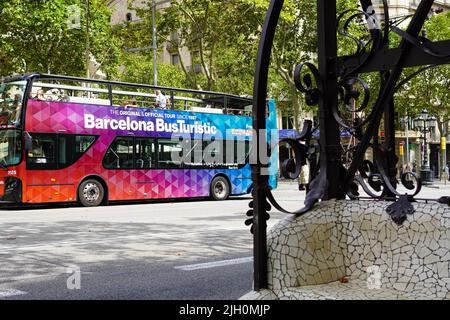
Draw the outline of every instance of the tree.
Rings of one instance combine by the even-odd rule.
[[[187,81],[186,86],[195,89],[222,91],[233,93],[250,93],[252,86],[252,76],[254,69],[253,57],[245,55],[246,49],[249,45],[245,38],[245,32],[236,32],[238,27],[243,24],[239,22],[238,17],[245,22],[244,13],[240,13],[239,1],[179,0],[181,1],[172,1],[171,6],[157,11],[158,48],[162,48],[163,44],[167,46],[171,53],[178,54],[181,58],[188,49],[191,61],[180,60],[180,69]],[[147,7],[134,7],[142,22],[131,27],[136,32],[133,37],[135,42],[147,46],[151,41],[151,24],[151,5],[150,0]]]
[[[291,101],[291,110],[294,121],[294,126],[298,131],[300,127],[299,119],[303,112],[310,110],[304,100],[304,96],[297,89],[294,82],[294,71],[296,66],[301,62],[307,61],[316,62],[317,50],[317,6],[316,1],[304,0],[286,0],[279,20],[273,46],[272,53],[271,73],[269,75],[269,83],[273,83],[279,89],[274,91],[269,87],[269,92],[273,94],[279,94],[275,97],[282,97]],[[250,18],[254,25],[250,27],[253,32],[252,36],[259,39],[260,32],[255,33],[256,29],[261,31],[269,1],[265,0],[253,1],[255,0],[241,0],[243,2],[253,6],[255,14]],[[338,2],[338,12],[342,12],[349,8],[356,8],[359,1],[353,0],[342,0]],[[339,47],[347,48],[348,52],[349,44]],[[246,20],[250,17],[246,15]]]
[[[400,115],[408,114],[413,116],[419,113],[426,108],[430,114],[436,117],[437,121],[437,126],[441,137],[445,137],[449,135],[450,110],[449,106],[450,96],[449,90],[450,86],[450,67],[448,64],[428,69],[420,73],[402,86],[396,94],[396,105]],[[429,39],[434,41],[450,39],[450,12],[448,11],[434,15],[425,23],[424,28]],[[418,68],[408,68],[405,73],[404,78],[420,70]]]
[[[131,1],[130,9],[135,10],[141,18],[137,21],[128,21],[114,26],[112,32],[112,38],[116,39],[119,44],[120,50],[119,59],[120,63],[120,67],[114,78],[115,80],[138,83],[149,84],[153,84],[153,52],[151,46],[152,42],[151,35],[151,16],[147,15],[148,8],[134,7]],[[182,88],[187,87],[186,77],[177,67],[169,64],[157,63],[158,81],[158,85],[162,86],[177,87]],[[158,47],[159,54],[162,54],[162,46],[160,41]],[[139,49],[135,52],[130,51],[130,48]],[[160,13],[157,14],[159,19]]]
[[[189,73],[181,62],[181,65],[189,80],[193,85],[198,87],[199,89],[203,87],[207,90],[212,90],[217,79],[217,71],[215,67],[215,58],[221,42],[221,33],[223,29],[221,24],[223,16],[220,12],[225,10],[226,2],[216,2],[197,0],[187,0],[179,2],[172,2],[172,6],[164,11],[164,17],[169,17],[165,20],[173,21],[176,17],[176,23],[167,30],[169,35],[178,34],[174,38],[179,40],[171,40],[168,36],[167,38],[180,55],[180,46],[188,48],[191,54],[191,69]],[[199,78],[195,69],[196,65],[200,65],[203,71],[204,79]]]
[[[153,80],[153,64],[152,60],[153,58],[151,54],[141,53],[132,53],[124,52],[121,54],[120,61],[122,66],[119,70],[116,76],[117,80],[127,82],[147,84],[152,84]],[[182,88],[186,86],[186,80],[183,73],[175,66],[161,63],[157,65],[158,79],[158,85],[162,86]]]
[[[272,55],[272,65],[274,70],[285,83],[288,92],[285,96],[289,96],[292,103],[292,111],[294,122],[294,128],[298,130],[300,129],[299,119],[306,106],[303,95],[297,89],[294,82],[294,71],[297,64],[304,61],[310,61],[314,59],[317,51],[316,45],[317,41],[316,18],[317,12],[316,1],[287,1],[279,24],[274,44]]]
[[[170,6],[157,12],[158,48],[166,45],[172,53],[176,53],[181,57],[184,50],[188,49],[191,57],[190,68],[185,65],[185,61],[180,61],[180,67],[190,88],[220,91],[238,94],[252,94],[256,56],[261,32],[269,2],[268,0],[237,0],[221,1],[199,0],[179,0],[172,2]],[[306,107],[303,101],[303,97],[296,89],[293,80],[293,72],[296,65],[303,60],[314,60],[316,49],[316,6],[315,1],[300,0],[302,1],[287,0],[282,13],[272,54],[272,66],[269,77],[269,95],[291,101],[297,130],[299,128],[298,119],[302,109]],[[151,5],[150,0],[147,7],[134,7],[142,22],[137,24],[127,24],[128,32],[121,37],[132,43],[134,47],[145,47],[151,43]],[[338,9],[342,11],[350,6],[356,7],[358,0],[340,0]]]
[[[32,1],[10,0],[0,0],[0,62],[0,75],[7,75],[12,73],[31,72],[57,73],[77,76],[86,74],[86,55],[93,57],[103,71],[110,73],[114,72],[118,63],[116,43],[110,38],[110,13],[105,0],[38,0]],[[91,10],[87,13],[88,3]],[[70,8],[79,8],[71,12]]]

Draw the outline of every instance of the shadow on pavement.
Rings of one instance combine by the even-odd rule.
[[[0,205],[0,210],[14,211],[35,210],[58,208],[63,208],[82,207],[76,202],[71,202],[69,203],[57,203],[35,204],[14,205],[4,204]],[[117,206],[131,204],[144,204],[167,203],[194,202],[215,201],[208,198],[202,198],[178,198],[162,199],[140,200],[115,201],[111,201],[108,206]],[[253,199],[247,195],[245,196],[230,196],[228,200],[224,201],[241,200],[248,200]]]

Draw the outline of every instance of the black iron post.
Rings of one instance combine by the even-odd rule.
[[[268,178],[267,173],[262,174],[263,167],[268,165],[261,162],[260,154],[266,154],[259,151],[263,148],[267,148],[266,137],[266,113],[267,83],[271,51],[277,23],[283,4],[284,0],[272,0],[268,10],[263,28],[257,56],[253,93],[254,97],[252,113],[253,117],[253,126],[254,132],[253,136],[254,146],[256,141],[256,146],[253,150],[257,155],[251,159],[256,159],[256,163],[252,164],[253,198],[253,224],[252,228],[254,236],[254,291],[267,288],[268,283],[267,278],[267,239],[266,230],[267,226],[266,221],[267,212],[266,197],[266,190],[268,182]]]
[[[223,99],[224,113],[227,114],[228,114],[228,100],[226,96],[225,95]]]
[[[323,198],[324,200],[334,198],[338,198],[342,179],[340,175],[341,157],[342,149],[341,149],[339,125],[332,115],[332,108],[338,104],[338,92],[336,68],[337,48],[337,40],[336,1],[324,0],[317,0],[317,7],[318,35],[318,60],[320,77],[323,79],[323,87],[322,98],[319,102],[319,124],[321,132],[320,136],[321,152],[320,159],[322,168],[326,164],[328,187]]]
[[[170,92],[171,105],[171,109],[174,110],[175,108],[175,104],[174,93],[172,89]]]

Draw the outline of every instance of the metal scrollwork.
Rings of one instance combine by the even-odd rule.
[[[359,175],[361,179],[358,179],[358,181],[363,188],[366,193],[372,197],[376,198],[380,198],[383,192],[384,186],[382,177],[374,164],[370,161],[366,159],[362,164],[358,171],[359,171]],[[368,180],[366,184],[364,179]],[[377,192],[381,194],[375,194],[374,192]],[[370,187],[371,190],[366,188]]]
[[[289,145],[294,152],[294,157],[285,160],[281,166],[281,175],[288,179],[297,179],[300,175],[303,166],[307,165],[307,161],[313,164],[316,160],[316,155],[318,151],[315,145],[310,146],[311,137],[314,130],[312,127],[312,121],[308,120],[305,120],[302,131],[297,139],[289,138],[280,139],[279,143],[285,143]],[[305,207],[297,211],[291,212],[281,207],[273,195],[268,183],[265,183],[262,187],[264,190],[267,197],[264,202],[264,219],[269,221],[270,217],[269,212],[273,206],[279,211],[287,214],[300,215],[308,211],[314,203],[305,201]],[[247,218],[244,225],[251,226],[250,231],[253,235],[254,231],[254,200],[249,203],[250,210],[246,212]],[[314,164],[311,167],[314,175]],[[313,187],[315,185],[311,183]]]
[[[400,181],[405,188],[409,190],[415,190],[413,194],[413,196],[417,195],[421,190],[422,186],[422,182],[420,178],[416,173],[410,172],[406,172],[402,173]]]
[[[358,77],[347,77],[338,83],[340,101],[344,104],[345,108],[343,111],[339,110],[336,104],[332,109],[332,113],[335,119],[339,124],[341,126],[349,130],[350,134],[356,134],[361,135],[360,131],[357,130],[360,129],[371,119],[370,113],[364,120],[360,114],[364,112],[368,105],[370,97],[370,91],[366,82]],[[343,116],[348,113],[351,119],[348,119]]]
[[[285,159],[281,165],[281,174],[284,178],[289,179],[297,179],[301,172],[301,167],[306,165],[306,161],[308,152],[308,147],[305,145],[300,143],[297,139],[286,138],[281,140],[280,139],[280,143],[286,143],[291,147],[294,152],[294,158]]]
[[[360,78],[356,77],[352,77],[350,78],[346,78],[342,80],[338,83],[338,87],[340,88],[340,92],[341,98],[346,106],[348,111],[353,112],[360,112],[364,110],[368,105],[370,97],[370,91],[368,86],[366,82]],[[362,88],[364,95],[363,100],[359,106],[353,106],[353,101],[360,101],[361,92],[355,87],[360,84]]]
[[[403,194],[397,191],[396,187],[392,185],[391,181],[385,171],[384,167],[382,163],[382,158],[383,154],[377,146],[373,148],[376,166],[379,172],[380,172],[380,176],[382,180],[383,185],[393,194],[398,197],[402,195],[405,195],[413,197],[419,193],[422,185],[421,180],[418,176],[411,172],[404,173],[402,179],[402,183],[406,184],[408,190],[414,190],[413,194],[405,193]],[[409,184],[407,178],[411,178],[417,181],[414,188],[414,184],[411,179]]]
[[[377,146],[374,149],[375,164],[368,160],[367,159],[363,161],[358,170],[359,174],[355,176],[354,183],[361,186],[366,194],[373,198],[379,199],[384,197],[386,193],[385,191],[389,190],[395,197],[407,196],[410,199],[418,194],[421,190],[422,182],[419,176],[410,171],[404,172],[400,175],[400,181],[403,187],[411,192],[402,193],[398,191],[396,186],[394,186],[384,170],[381,160],[382,153]],[[357,187],[353,186],[348,190],[348,196],[351,198],[355,198],[358,196],[357,191]]]
[[[362,16],[376,24],[379,22],[375,19],[373,19],[373,15],[366,12],[362,10],[356,9],[349,9],[344,11],[338,16],[337,21],[338,26],[342,25],[341,24],[341,20],[349,13],[355,12],[347,18],[344,23],[342,28],[338,28],[338,34],[353,41],[357,46],[357,50],[353,54],[353,56],[360,56],[367,52],[367,46],[372,42],[373,38],[366,42],[354,36],[349,32],[349,28],[352,21],[356,19],[361,20]],[[380,40],[379,37],[376,37],[377,42]],[[374,27],[378,30],[378,25]]]
[[[368,61],[369,61],[373,54],[386,40],[387,32],[385,28],[384,37],[380,31],[380,24],[373,8],[370,6],[366,8],[367,12],[365,10],[353,9],[346,10],[338,16],[337,21],[338,26],[342,25],[341,20],[343,20],[346,15],[353,12],[353,14],[345,20],[342,27],[337,29],[338,34],[353,41],[356,45],[356,51],[350,56],[357,57],[361,60],[358,65],[350,69],[345,71],[344,77],[350,75],[356,74],[361,67]],[[350,33],[349,29],[352,22],[356,19],[356,24],[360,24],[363,17],[367,22],[367,28],[370,33],[369,41],[364,41],[364,39],[358,38]],[[367,49],[370,45],[370,50]],[[370,8],[372,11],[368,12]],[[385,19],[389,17],[386,15]]]
[[[305,120],[302,131],[299,137],[295,139],[289,138],[280,140],[280,143],[286,143],[290,145],[294,152],[294,157],[286,160],[282,163],[281,170],[282,176],[288,179],[297,179],[300,175],[303,166],[310,164],[310,175],[317,178],[309,182],[309,188],[313,190],[317,190],[316,185],[318,180],[316,164],[317,162],[317,155],[319,151],[316,145],[310,145],[313,130],[312,125],[312,121],[308,120]],[[319,198],[318,196],[316,200],[311,200],[315,193],[308,192],[305,202],[305,207],[292,212],[281,207],[274,197],[267,184],[266,187],[267,200],[279,211],[287,214],[300,215],[308,211]]]
[[[305,101],[308,106],[313,106],[318,104],[321,93],[319,87],[320,89],[320,77],[319,72],[315,66],[308,62],[297,65],[294,71],[294,82],[297,89],[301,92],[305,94]],[[303,75],[303,71],[305,67],[309,69],[310,72]],[[311,77],[311,73],[313,77],[316,85],[315,87],[313,81]]]

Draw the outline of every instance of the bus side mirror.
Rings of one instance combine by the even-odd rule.
[[[26,151],[28,151],[32,149],[32,138],[30,134],[26,131],[24,131],[25,148]]]

